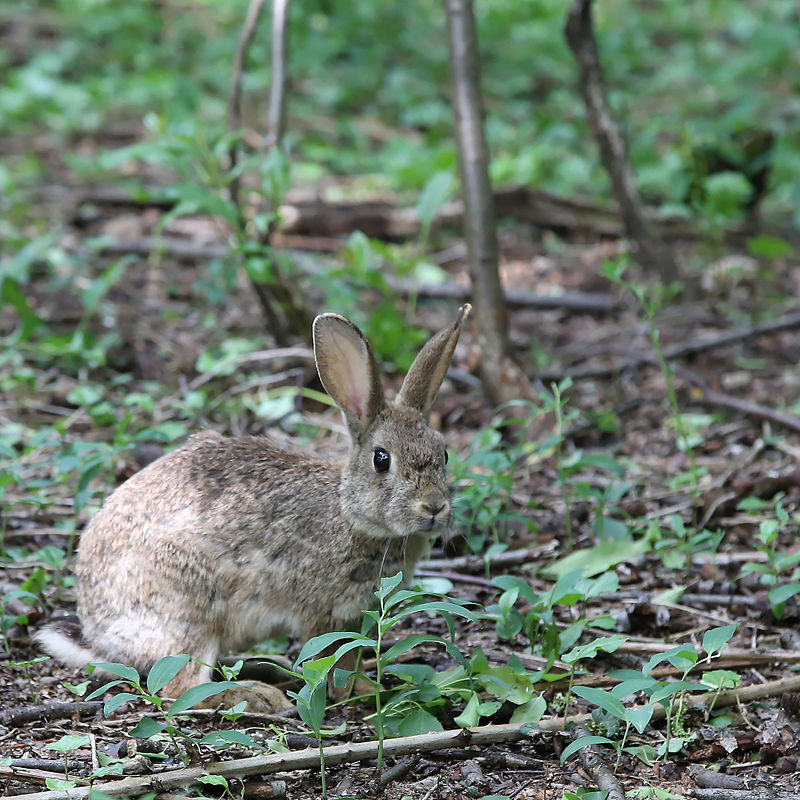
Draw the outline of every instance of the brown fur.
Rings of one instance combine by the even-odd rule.
[[[51,624],[36,635],[44,648],[72,666],[84,665],[90,660],[123,662],[145,671],[162,656],[187,652],[211,666],[221,654],[246,648],[280,631],[304,638],[347,626],[370,606],[379,577],[402,571],[409,579],[431,536],[446,528],[451,520],[443,438],[424,422],[449,363],[468,307],[459,312],[456,322],[433,338],[418,356],[395,404],[385,404],[374,356],[360,331],[346,319],[329,313],[314,320],[315,351],[320,378],[343,412],[351,440],[348,458],[343,464],[333,464],[308,455],[283,450],[264,437],[225,438],[209,431],[192,437],[181,447],[157,460],[116,489],[82,534],[77,558],[79,633]],[[163,692],[170,697],[210,677],[211,667],[192,662]],[[386,449],[393,459],[388,472],[378,474],[373,465],[374,447]]]

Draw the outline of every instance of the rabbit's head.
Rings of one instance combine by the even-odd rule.
[[[431,338],[416,357],[395,400],[391,404],[385,401],[377,363],[369,343],[358,328],[345,318],[336,314],[322,314],[314,320],[314,349],[318,373],[326,390],[342,411],[350,439],[350,452],[340,485],[341,509],[350,522],[369,535],[380,538],[403,537],[416,533],[441,531],[449,526],[452,516],[445,470],[447,456],[443,436],[428,426],[427,421],[431,406],[445,375],[470,306],[466,303],[459,311],[454,323]]]

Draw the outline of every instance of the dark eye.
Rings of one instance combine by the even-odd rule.
[[[446,449],[445,451],[445,455],[444,460],[445,465],[448,463],[449,459],[449,453]]]
[[[388,471],[391,463],[391,456],[387,451],[381,448],[375,448],[373,454],[373,463],[375,471],[379,473],[384,473]]]

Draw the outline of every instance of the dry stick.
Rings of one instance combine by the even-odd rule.
[[[621,785],[605,762],[597,747],[593,745],[586,745],[578,751],[578,757],[584,769],[592,778],[600,790],[608,791],[607,800],[625,800],[625,794]],[[583,725],[577,725],[573,732],[573,739],[583,738],[590,735],[588,730]]]
[[[462,195],[464,204],[464,232],[467,248],[467,259],[473,293],[476,347],[480,352],[475,368],[492,403],[497,405],[522,399],[535,400],[534,392],[523,370],[512,360],[508,334],[508,315],[498,271],[498,247],[493,198],[488,169],[489,158],[484,129],[484,116],[480,82],[481,77],[480,58],[472,0],[444,0],[447,29],[452,98]]]
[[[665,360],[673,360],[679,357],[692,355],[759,336],[789,330],[800,327],[800,309],[794,309],[775,319],[762,322],[752,326],[725,331],[715,336],[665,348],[663,352]],[[541,373],[541,380],[558,381],[568,376],[574,380],[585,378],[601,378],[636,368],[644,364],[655,364],[654,356],[647,354],[642,354],[610,367],[590,367],[557,373]]]
[[[794,431],[800,433],[800,417],[782,412],[753,402],[733,397],[711,389],[705,381],[693,371],[681,366],[676,365],[674,369],[676,373],[699,389],[702,394],[700,398],[692,398],[692,402],[708,405],[712,407],[721,407],[736,411],[744,415],[765,420]]]
[[[588,120],[600,148],[603,163],[610,176],[615,197],[620,207],[626,232],[638,249],[637,259],[645,269],[652,267],[663,281],[672,282],[679,278],[677,267],[670,251],[655,238],[643,213],[643,205],[636,186],[624,139],[616,123],[612,118],[606,99],[603,72],[593,28],[591,0],[574,0],[568,13],[565,29],[567,41],[577,60],[579,69],[579,86],[587,111]]]
[[[0,725],[11,727],[22,725],[45,718],[50,719],[61,719],[73,716],[76,712],[83,716],[97,713],[103,706],[103,701],[74,701],[72,702],[56,702],[30,707],[11,708],[0,714]]]
[[[246,18],[234,59],[233,71],[228,108],[228,129],[234,133],[242,128],[242,80],[247,54],[258,24],[266,0],[252,0],[247,12]],[[240,206],[240,182],[238,176],[234,176],[230,186],[230,193],[231,199],[236,206]],[[235,173],[238,162],[238,147],[233,143],[229,152],[230,166],[231,172]]]
[[[97,250],[102,254],[110,255],[149,254],[155,250],[172,257],[189,261],[222,258],[229,254],[229,249],[223,245],[215,242],[200,243],[177,237],[152,237],[142,236],[135,239],[119,239],[102,243]],[[611,311],[617,306],[617,299],[610,294],[567,291],[557,295],[543,295],[524,290],[506,289],[504,293],[507,305],[511,307],[545,310],[562,310],[593,313],[603,313]],[[471,288],[451,282],[432,285],[418,284],[389,275],[384,275],[386,282],[394,290],[404,294],[414,292],[417,296],[433,299],[453,300],[461,303],[469,301],[474,302]]]
[[[231,778],[284,771],[319,769],[318,749],[310,747],[298,752],[271,754],[208,764],[206,768],[192,767],[146,776],[93,784],[95,789],[113,797],[136,796],[151,791],[161,792],[190,785],[206,774],[216,774]],[[492,725],[462,730],[450,730],[384,741],[384,757],[391,758],[416,753],[424,753],[451,747],[466,747],[518,741],[530,737],[533,733],[562,731],[565,724],[585,725],[592,720],[591,714],[580,714],[565,718],[559,717],[540,721],[534,730],[516,724]],[[694,707],[720,708],[800,690],[800,675],[768,683],[687,697],[687,703]],[[331,765],[374,759],[377,755],[378,743],[374,741],[332,746],[324,749],[326,764]],[[67,792],[55,791],[27,794],[25,800],[85,800],[89,797],[90,787],[78,787]],[[665,706],[655,705],[652,722],[665,719]],[[0,775],[14,775],[9,768],[0,766]]]

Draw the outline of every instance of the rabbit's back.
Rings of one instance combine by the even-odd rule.
[[[282,450],[263,437],[224,438],[203,433],[133,476],[109,498],[81,536],[77,567],[80,584],[78,612],[86,640],[110,658],[135,661],[137,653],[164,648],[164,634],[199,647],[211,635],[217,647],[238,649],[281,630],[305,637],[345,622],[368,604],[387,545],[359,534],[338,513],[339,468],[306,455]],[[391,543],[386,562],[401,568],[407,554],[423,550],[408,542]],[[150,638],[154,647],[141,647]]]

